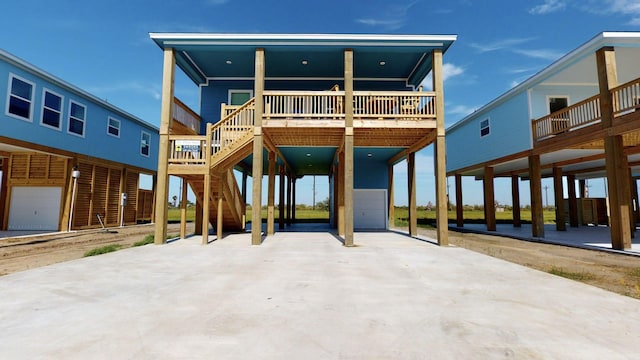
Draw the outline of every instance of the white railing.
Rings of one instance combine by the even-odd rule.
[[[359,119],[411,119],[415,120],[426,119],[432,119],[436,117],[435,92],[405,92],[401,91],[391,92],[374,92],[354,91],[354,118]]]
[[[201,118],[187,106],[178,99],[179,98],[174,98],[173,119],[179,122],[196,133],[200,133],[200,128]]]
[[[616,87],[611,90],[612,96],[614,116],[622,116],[640,109],[640,78]]]
[[[564,132],[574,130],[600,121],[601,117],[599,96],[596,95],[573,105],[555,112],[551,114],[532,121],[532,128],[534,141],[539,141]]]
[[[202,150],[206,148],[206,136],[188,135],[169,135],[169,145],[170,149],[169,162],[175,165],[204,165],[206,162],[206,157]]]
[[[344,91],[264,91],[264,102],[265,106],[264,117],[267,119],[335,119],[344,119]]]

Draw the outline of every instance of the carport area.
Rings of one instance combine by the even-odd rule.
[[[586,358],[627,359],[640,353],[640,301],[459,248],[443,247],[395,233],[355,233],[355,247],[344,247],[336,237],[326,232],[281,232],[267,238],[260,247],[249,245],[250,234],[231,235],[201,247],[200,237],[175,241],[163,246],[145,246],[11,274],[0,278],[0,347],[3,359],[32,358],[152,359],[159,358],[283,359],[288,358],[332,359],[475,358]]]

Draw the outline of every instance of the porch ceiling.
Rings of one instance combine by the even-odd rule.
[[[253,78],[255,70],[254,60],[256,48],[265,48],[265,74],[267,78],[343,78],[344,50],[350,47],[354,52],[354,78],[359,79],[403,79],[410,85],[418,86],[431,70],[431,50],[441,49],[444,53],[456,39],[456,35],[370,35],[318,34],[313,35],[297,34],[179,34],[151,33],[151,37],[162,49],[171,48],[176,49],[176,60],[179,67],[197,84],[202,84],[211,78]]]

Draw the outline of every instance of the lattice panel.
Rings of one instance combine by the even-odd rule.
[[[81,174],[77,181],[77,190],[73,218],[73,227],[84,227],[90,225],[90,211],[92,195],[93,167],[91,164],[81,163],[77,165]]]
[[[29,176],[28,174],[29,179],[46,179],[48,174],[49,156],[41,154],[31,154],[30,157],[29,172]]]
[[[57,179],[64,180],[66,175],[67,169],[66,165],[67,161],[65,158],[53,156],[50,156],[49,165],[49,174],[48,179]]]
[[[12,154],[11,158],[10,179],[27,179],[27,176],[29,164],[29,154]]]
[[[109,169],[109,178],[108,195],[106,217],[106,222],[109,224],[119,224],[120,191],[120,183],[122,171],[118,169]]]
[[[124,219],[125,223],[136,223],[136,215],[137,193],[138,189],[139,173],[131,171],[128,171],[126,177],[125,192],[127,193],[128,199],[127,206],[125,206]]]

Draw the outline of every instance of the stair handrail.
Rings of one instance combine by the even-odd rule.
[[[211,155],[214,155],[219,152],[224,148],[230,145],[233,141],[232,137],[225,139],[223,131],[224,131],[225,127],[234,127],[238,129],[238,131],[242,131],[244,127],[248,127],[253,128],[255,121],[253,112],[255,101],[255,97],[254,97],[215,124],[212,124],[210,136],[212,144],[211,149]],[[235,124],[231,123],[234,121],[238,122]]]

